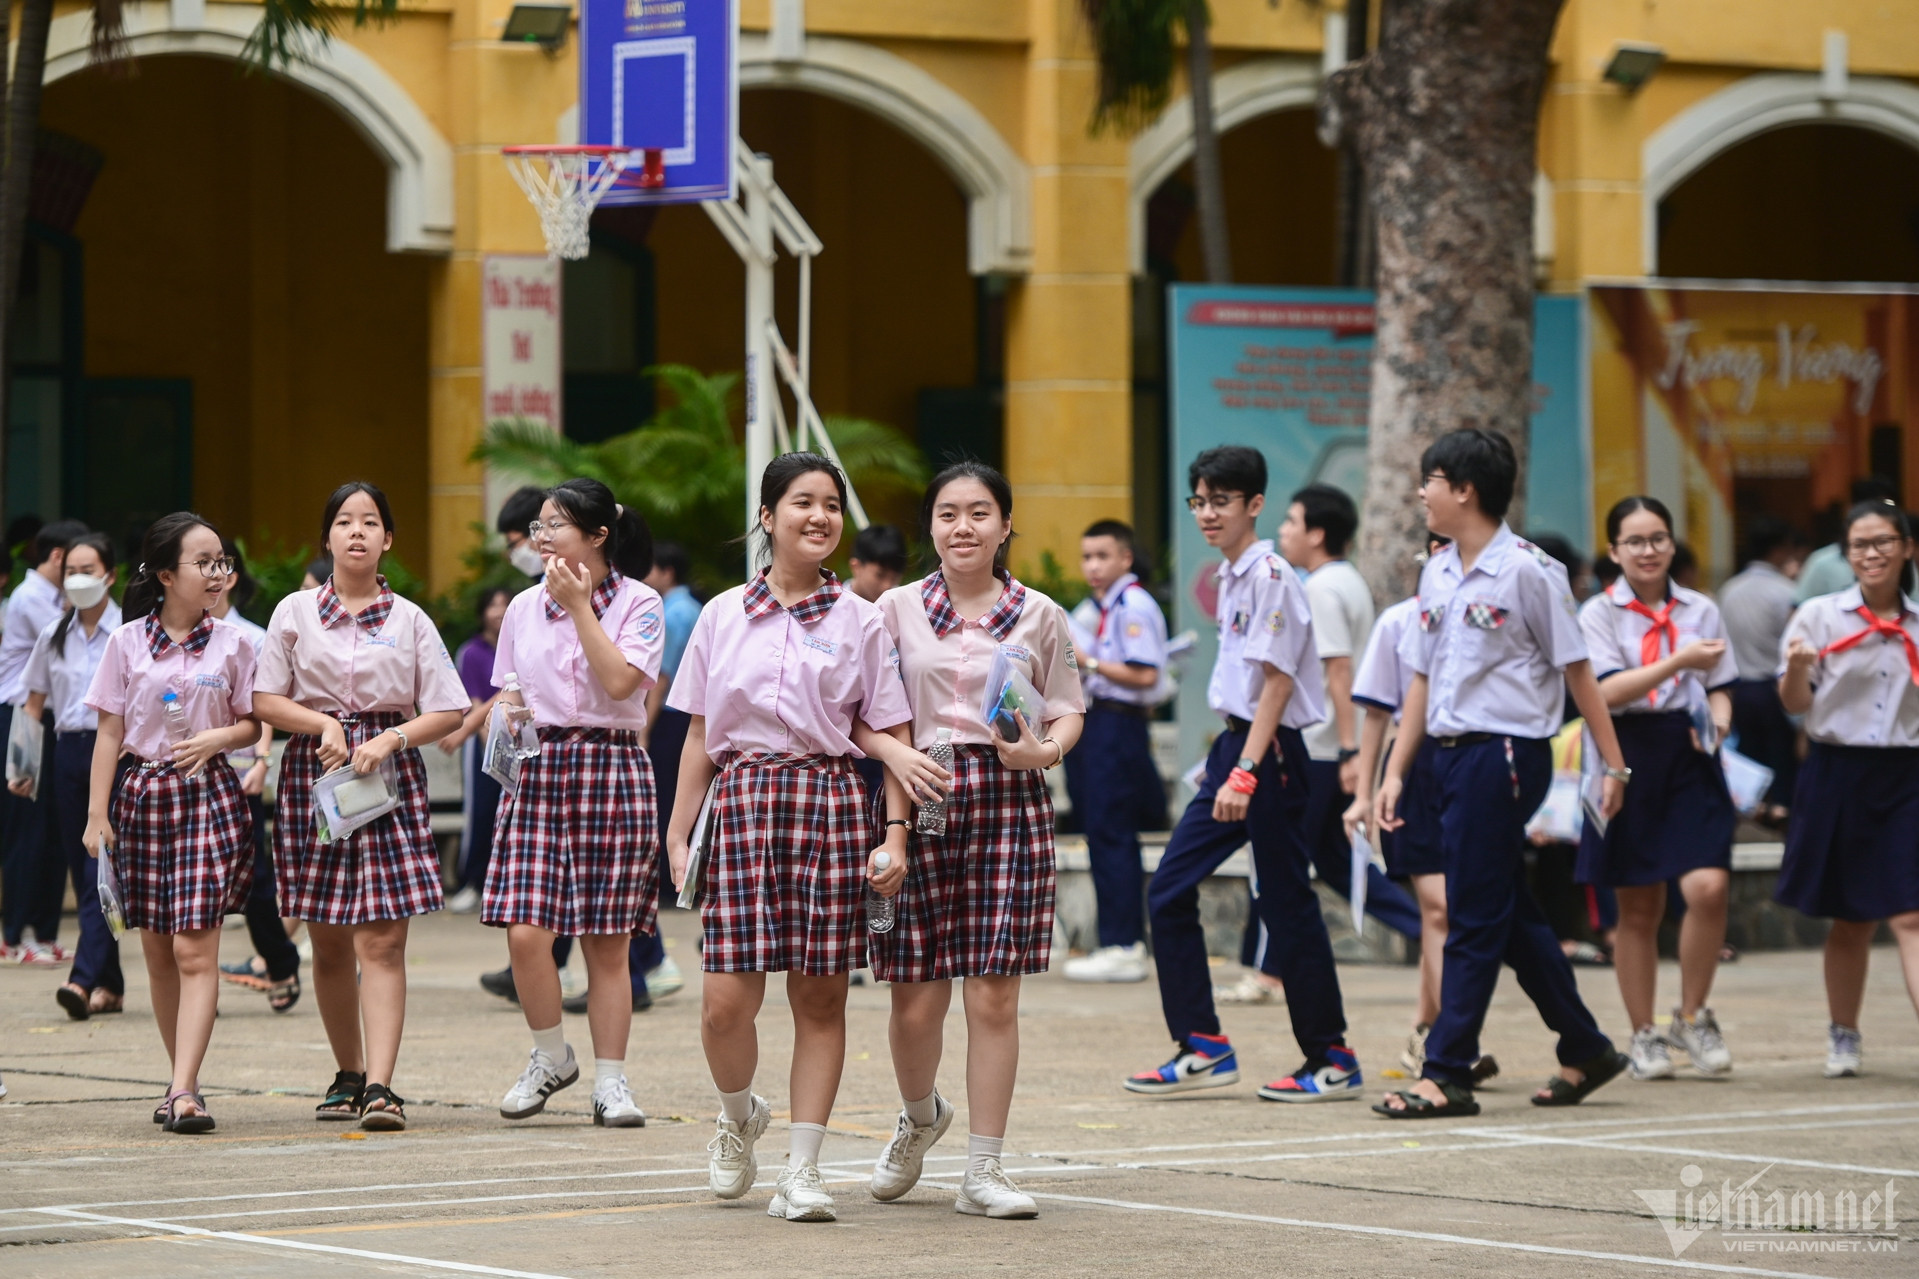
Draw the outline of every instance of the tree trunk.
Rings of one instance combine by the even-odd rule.
[[[16,273],[7,269],[5,254],[0,254],[0,528],[18,513],[6,510],[7,475],[6,456],[10,431],[8,427],[10,405],[11,376],[10,307],[5,302],[14,295]],[[9,60],[5,55],[11,44],[11,5],[0,5],[0,103],[7,102],[9,85]],[[5,127],[0,123],[0,210],[4,209],[14,173]],[[9,554],[11,548],[0,548],[0,555]]]
[[[1322,139],[1330,145],[1353,144],[1369,181],[1377,238],[1377,324],[1369,422],[1367,489],[1361,515],[1358,564],[1378,597],[1389,600],[1410,593],[1418,580],[1413,558],[1423,535],[1423,512],[1414,494],[1420,454],[1441,433],[1464,426],[1497,430],[1511,439],[1520,461],[1520,483],[1508,519],[1521,525],[1530,414],[1533,312],[1532,224],[1538,114],[1547,77],[1549,41],[1564,0],[1383,0],[1379,40],[1373,53],[1330,78],[1319,101]]]
[[[1194,137],[1194,161],[1199,227],[1207,280],[1215,285],[1232,282],[1231,263],[1218,137],[1213,110],[1211,54],[1207,0],[1188,0],[1185,19]]]

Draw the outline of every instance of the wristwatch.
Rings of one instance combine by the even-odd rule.
[[[1090,655],[1084,655],[1081,659],[1081,665],[1087,674],[1097,674],[1099,669],[1100,663],[1098,659]]]
[[[1258,769],[1258,764],[1256,760],[1251,757],[1242,757],[1236,762],[1236,767],[1250,773],[1256,773]]]
[[[1356,758],[1360,753],[1357,748],[1351,748],[1341,747],[1338,752],[1338,762],[1342,764]]]
[[[1632,770],[1628,767],[1615,768],[1607,767],[1604,774],[1609,778],[1619,782],[1623,785],[1630,782],[1632,775]]]

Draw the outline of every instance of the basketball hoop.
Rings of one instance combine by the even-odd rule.
[[[595,207],[621,176],[635,153],[629,148],[599,145],[513,146],[502,149],[510,171],[539,214],[548,255],[575,261],[589,256],[590,220]],[[659,152],[646,152],[649,175]]]

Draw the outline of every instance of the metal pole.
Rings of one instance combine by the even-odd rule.
[[[768,326],[773,317],[774,263],[775,248],[769,194],[773,182],[772,161],[764,155],[752,155],[746,160],[749,180],[740,184],[751,254],[746,259],[745,397],[746,401],[745,453],[746,457],[745,527],[749,532],[755,528],[758,513],[757,482],[774,456],[773,412],[770,398],[779,395],[768,340]]]

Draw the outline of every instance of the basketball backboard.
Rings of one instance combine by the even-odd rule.
[[[606,206],[730,199],[735,193],[733,145],[737,127],[737,60],[738,0],[581,0],[580,22],[581,104],[579,143],[660,152],[665,178],[659,186],[643,185],[643,166],[632,164],[599,201]]]

